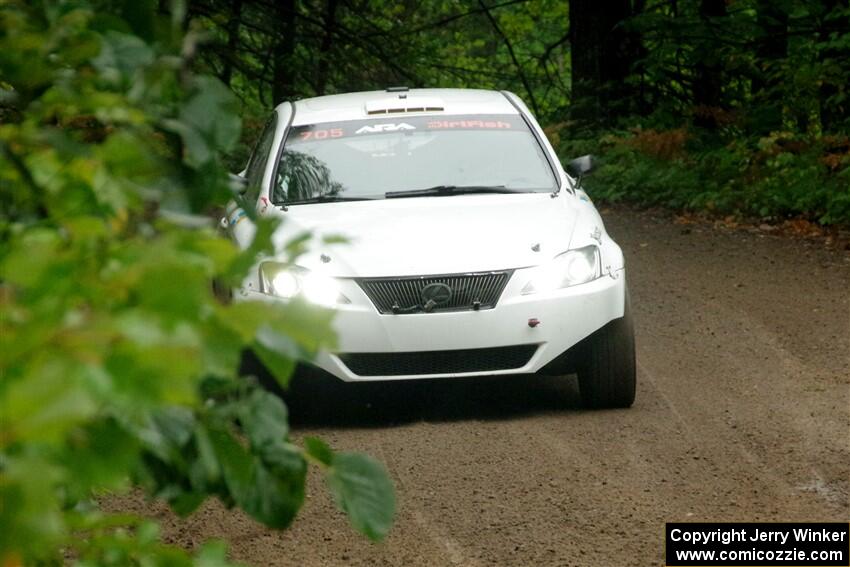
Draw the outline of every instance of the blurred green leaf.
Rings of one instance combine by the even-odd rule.
[[[137,70],[153,62],[155,55],[153,49],[139,37],[132,35],[115,31],[107,31],[102,35],[101,48],[100,54],[92,60],[93,65],[98,69],[103,77],[110,81],[121,81],[125,83],[129,82]]]
[[[334,458],[334,454],[330,447],[321,439],[314,437],[305,437],[303,441],[305,450],[308,455],[324,465],[331,466]]]
[[[348,516],[350,521],[355,528],[373,540],[383,539],[389,531],[395,514],[395,500],[393,486],[385,468],[375,460],[365,455],[354,453],[339,453],[334,455],[330,465],[326,470],[326,481],[338,505]],[[319,454],[326,458],[325,451],[321,450]]]
[[[286,440],[288,435],[288,416],[286,407],[280,398],[264,390],[256,389],[251,392],[240,406],[239,418],[245,433],[252,447],[261,455],[266,448],[283,444]]]
[[[135,466],[138,455],[138,441],[113,419],[104,419],[89,423],[71,434],[68,444],[62,447],[58,456],[64,464],[66,470],[68,495],[75,500],[82,500],[90,497],[92,490],[116,489],[128,481],[127,472]]]
[[[215,157],[218,151],[230,149],[238,139],[241,127],[241,121],[238,117],[237,101],[233,94],[217,79],[210,77],[198,77],[193,88],[194,93],[181,107],[178,120],[171,120],[166,123],[170,128],[180,135],[187,150],[189,163],[196,166],[207,163]]]
[[[292,522],[304,499],[304,483],[307,467],[289,470],[287,475],[272,473],[266,465],[257,458],[252,456],[230,433],[220,430],[211,430],[210,437],[213,448],[222,466],[225,482],[236,503],[250,516],[267,526],[279,529],[285,528]]]

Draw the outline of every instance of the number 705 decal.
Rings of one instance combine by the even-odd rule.
[[[340,128],[331,128],[333,129],[313,130],[307,130],[300,133],[300,140],[305,141],[313,139],[320,140],[330,138],[339,138],[343,136],[343,130]]]

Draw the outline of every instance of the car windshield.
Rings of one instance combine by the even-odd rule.
[[[498,189],[502,192],[552,192],[556,187],[555,177],[539,143],[520,115],[465,115],[461,116],[418,117],[388,116],[376,119],[302,125],[290,128],[281,157],[272,194],[274,203],[321,202],[336,200],[383,198],[388,192],[398,197],[400,193],[435,188],[441,190],[422,195],[447,195],[475,190]]]

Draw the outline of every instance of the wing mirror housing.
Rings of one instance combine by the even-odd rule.
[[[566,171],[572,176],[580,180],[584,176],[590,173],[595,166],[594,160],[593,156],[588,154],[574,159],[566,164]]]
[[[243,176],[239,174],[230,173],[228,183],[230,189],[234,194],[238,195],[242,195],[246,192],[248,185],[248,180]]]
[[[582,186],[582,181],[583,177],[591,172],[595,165],[593,156],[589,154],[574,159],[566,164],[565,170],[576,180],[575,189],[580,189]]]

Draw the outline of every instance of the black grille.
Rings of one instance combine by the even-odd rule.
[[[477,372],[518,369],[526,365],[537,349],[537,345],[514,345],[516,346],[474,349],[396,353],[357,353],[339,354],[340,358],[353,373],[360,376],[383,376],[422,375]]]
[[[479,309],[489,309],[495,306],[511,275],[508,271],[448,275],[389,278],[366,278],[357,280],[359,284],[381,314],[394,313],[398,314],[423,312],[460,311]],[[423,298],[423,290],[430,286],[429,290],[437,293],[436,301],[429,302],[427,295]],[[450,297],[444,300],[447,288],[451,290]]]

